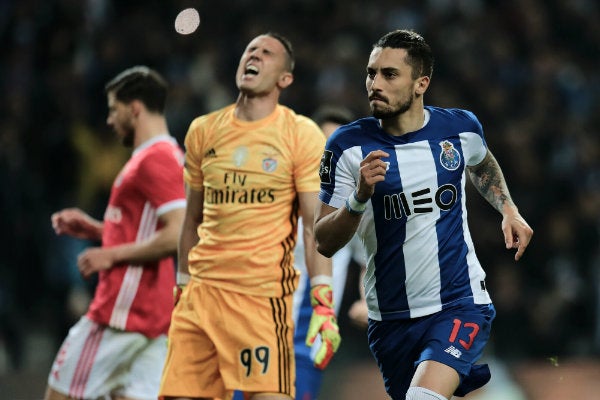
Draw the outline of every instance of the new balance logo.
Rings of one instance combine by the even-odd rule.
[[[210,148],[204,155],[205,158],[213,158],[217,157],[216,150],[215,152],[214,148]]]
[[[445,352],[457,358],[460,358],[462,354],[462,352],[453,346],[451,346],[446,349],[445,348]]]

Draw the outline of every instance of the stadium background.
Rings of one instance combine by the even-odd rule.
[[[233,101],[236,94],[234,74],[241,51],[253,35],[272,29],[291,38],[297,54],[296,80],[281,102],[308,116],[322,104],[342,104],[360,115],[369,115],[364,86],[366,62],[373,42],[389,29],[411,28],[423,34],[434,50],[436,62],[432,84],[425,98],[427,104],[471,109],[481,119],[488,142],[503,167],[512,195],[536,234],[524,258],[516,265],[503,246],[499,216],[470,188],[470,222],[479,257],[488,274],[488,285],[498,311],[486,360],[492,364],[493,384],[471,398],[505,400],[594,399],[600,392],[600,250],[599,132],[600,122],[600,4],[593,0],[426,0],[404,1],[334,0],[133,1],[99,0],[6,0],[0,2],[0,180],[0,236],[0,398],[36,399],[42,396],[51,361],[66,331],[83,310],[94,283],[80,280],[74,262],[76,255],[87,243],[55,237],[50,226],[51,212],[75,204],[101,218],[112,179],[128,155],[105,124],[107,109],[102,85],[116,73],[135,64],[146,64],[162,72],[172,84],[167,115],[171,132],[181,142],[191,118]],[[340,318],[344,341],[326,376],[323,399],[384,399],[381,382],[367,347],[364,331],[350,324],[344,312],[357,294],[356,269],[351,272]],[[172,24],[178,12],[190,6],[199,9],[202,24],[194,34],[177,35]]]

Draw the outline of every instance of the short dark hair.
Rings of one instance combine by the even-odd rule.
[[[355,119],[354,115],[351,110],[342,106],[329,105],[325,105],[318,108],[315,112],[312,117],[313,121],[320,126],[325,123],[329,122],[341,125],[347,124],[351,122]]]
[[[148,111],[163,114],[165,109],[168,87],[168,83],[157,71],[145,66],[134,66],[120,73],[105,85],[105,93],[113,92],[117,100],[125,103],[129,103],[134,100],[139,100],[144,103]]]
[[[264,34],[264,35],[272,37],[278,40],[282,44],[286,51],[287,55],[287,67],[289,72],[293,72],[295,65],[295,57],[294,50],[292,44],[290,40],[284,36],[276,32],[270,31]]]
[[[410,30],[394,30],[381,37],[373,46],[373,48],[383,48],[406,49],[408,55],[407,62],[412,68],[412,78],[416,79],[421,76],[427,76],[431,78],[433,71],[434,58],[431,48],[420,34]]]

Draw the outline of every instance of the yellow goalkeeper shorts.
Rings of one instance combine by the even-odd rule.
[[[253,296],[221,289],[193,279],[184,290],[173,312],[168,338],[168,351],[161,382],[160,397],[205,397],[228,398],[233,390],[257,393],[280,393],[295,397],[295,366],[293,344],[292,295],[279,298]]]

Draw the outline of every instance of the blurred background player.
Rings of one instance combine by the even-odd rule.
[[[78,208],[68,208],[51,215],[52,225],[56,234],[103,242],[102,246],[85,250],[78,256],[78,268],[85,278],[98,273],[98,286],[87,313],[71,329],[56,357],[49,375],[45,400],[105,398],[132,399],[149,399],[157,397],[162,368],[166,354],[166,339],[172,308],[172,290],[175,280],[174,256],[185,209],[185,195],[183,183],[183,153],[174,138],[169,135],[164,112],[167,94],[167,83],[157,72],[144,66],[136,66],[122,72],[105,85],[109,111],[107,121],[125,146],[133,148],[132,155],[115,180],[103,221],[97,221]]]
[[[326,138],[314,122],[279,103],[280,93],[293,83],[294,54],[290,41],[276,33],[265,33],[252,38],[241,56],[235,77],[239,93],[235,103],[193,120],[185,138],[185,174],[187,206],[179,247],[178,284],[184,286],[174,310],[169,336],[169,347],[159,395],[164,399],[183,398],[205,399],[222,398],[237,390],[244,392],[247,398],[276,400],[295,399],[295,363],[293,355],[293,293],[297,286],[298,275],[292,261],[299,217],[312,221],[318,200],[319,178],[317,173]],[[312,224],[304,225],[305,259],[311,282],[311,301],[313,308],[311,323],[312,340],[319,334],[323,339],[314,362],[324,369],[338,348],[340,339],[333,307],[331,261],[317,253]]]

